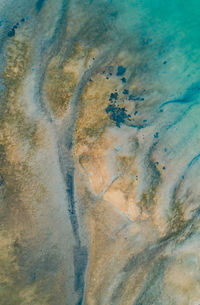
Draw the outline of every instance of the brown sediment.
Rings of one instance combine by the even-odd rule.
[[[0,123],[0,191],[2,195],[0,241],[2,248],[0,263],[3,267],[0,294],[0,305],[72,305],[76,304],[99,305],[121,305],[146,304],[151,302],[151,290],[159,298],[162,289],[166,284],[169,293],[180,290],[188,297],[190,288],[198,286],[190,275],[184,285],[182,267],[189,272],[189,268],[182,263],[168,266],[168,255],[174,255],[173,249],[191,233],[185,220],[183,202],[178,200],[174,193],[169,218],[166,212],[160,219],[158,190],[164,176],[161,172],[161,165],[155,166],[152,154],[155,148],[154,144],[140,142],[139,116],[128,118],[118,125],[115,120],[106,110],[111,103],[110,94],[117,92],[119,97],[114,102],[116,107],[125,109],[131,116],[136,108],[136,102],[129,100],[129,94],[138,94],[143,93],[143,83],[138,72],[142,57],[138,52],[133,60],[132,46],[125,51],[121,45],[108,43],[110,33],[105,19],[100,27],[104,8],[99,11],[99,16],[88,17],[83,11],[81,2],[79,8],[80,18],[69,8],[68,15],[66,36],[62,38],[61,46],[46,52],[48,59],[39,71],[41,76],[36,94],[40,94],[51,115],[51,120],[47,120],[45,112],[38,110],[32,115],[28,109],[31,102],[28,94],[24,93],[25,81],[31,66],[31,42],[13,38],[7,44],[7,63],[3,73],[5,89],[1,109],[2,115]],[[115,74],[119,65],[126,67],[126,83]],[[151,101],[137,106],[148,112],[156,103],[153,97]],[[124,89],[129,90],[128,95],[122,93]],[[8,304],[7,295],[11,295]],[[177,271],[178,281],[174,276]],[[145,70],[145,63],[141,69]]]
[[[8,204],[7,208],[10,208],[13,204],[19,200],[19,192],[22,186],[19,180],[27,176],[27,166],[25,161],[26,155],[29,145],[29,141],[34,133],[35,125],[31,123],[25,115],[22,105],[20,105],[19,96],[21,82],[23,78],[29,62],[28,46],[23,41],[13,40],[12,44],[8,45],[7,51],[8,53],[7,66],[4,72],[4,84],[6,88],[3,97],[4,101],[1,105],[1,120],[0,124],[1,132],[0,138],[1,152],[1,172],[4,178],[5,183],[4,194],[6,197]]]
[[[108,187],[105,192],[103,196],[104,199],[110,202],[118,209],[131,219],[135,219],[139,216],[140,212],[140,206],[138,205],[137,190],[138,183],[137,178],[138,173],[137,172],[137,165],[135,161],[134,151],[133,155],[127,156],[123,155],[123,153],[118,153],[115,160],[114,165],[116,169],[116,178]],[[109,163],[107,165],[109,168]]]
[[[91,63],[92,65],[93,59],[97,52],[95,49],[89,48],[84,46],[77,42],[72,48],[69,58],[63,60],[63,62],[60,66],[60,59],[59,54],[55,57],[52,60],[48,67],[46,75],[45,83],[44,87],[47,95],[47,101],[53,114],[54,115],[59,118],[65,115],[68,109],[70,101],[74,94],[84,70],[89,68]]]
[[[53,160],[52,165],[56,164],[56,160],[53,156],[54,149],[47,121],[42,116],[38,122],[37,117],[31,117],[28,110],[28,96],[22,99],[25,81],[31,61],[31,45],[26,41],[13,38],[7,45],[7,61],[3,76],[5,88],[1,104],[0,137],[0,173],[3,180],[1,187],[1,231],[0,242],[2,247],[0,256],[1,274],[0,305],[29,304],[56,304],[57,300],[64,305],[65,293],[63,293],[65,267],[61,267],[62,250],[58,251],[55,249],[60,247],[57,241],[61,239],[56,237],[50,226],[51,219],[55,218],[55,225],[58,217],[60,206],[56,206],[53,199],[51,171],[47,174],[50,168],[48,159]],[[59,175],[58,168],[54,171],[54,175]],[[56,269],[56,280],[52,277]],[[55,301],[55,290],[59,295]],[[39,265],[42,268],[38,276]],[[49,261],[50,266],[45,266]],[[52,244],[48,241],[52,238]]]
[[[48,101],[50,105],[50,107],[54,115],[58,117],[60,117],[66,112],[70,99],[72,96],[76,87],[76,79],[74,73],[65,73],[61,70],[63,69],[57,69],[56,67],[52,67],[48,69],[47,79],[46,90]]]
[[[92,77],[92,81],[88,82],[82,93],[81,100],[79,106],[79,115],[76,126],[75,137],[76,145],[76,149],[83,144],[88,144],[93,141],[92,139],[96,140],[100,136],[107,126],[112,125],[112,123],[109,119],[109,115],[107,114],[105,110],[109,103],[109,96],[114,90],[120,86],[118,80],[114,80],[110,79],[109,82],[104,75],[99,73]]]

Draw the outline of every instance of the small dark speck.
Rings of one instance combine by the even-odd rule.
[[[164,65],[167,64],[167,61],[164,61],[163,63]]]
[[[159,137],[159,133],[157,131],[154,135],[154,138],[158,138]]]
[[[163,112],[163,109],[160,109],[160,112]]]
[[[2,26],[2,21],[0,21],[0,26]]]
[[[129,94],[129,90],[125,89],[124,89],[123,93],[124,95],[128,95]]]
[[[137,115],[138,113],[138,111],[136,111],[135,110],[134,115]]]
[[[122,83],[126,83],[126,78],[124,77],[121,79]]]
[[[143,123],[147,122],[146,118],[144,121],[143,119]]]
[[[165,168],[167,167],[163,166],[163,170],[167,169]]]
[[[116,75],[119,76],[123,75],[126,71],[126,68],[122,66],[118,66]]]
[[[106,77],[107,81],[109,78],[110,77]]]
[[[102,74],[105,74],[105,71],[102,71]]]
[[[110,96],[110,100],[115,99],[116,101],[118,97],[118,93],[117,92],[115,93],[111,93]]]
[[[92,59],[95,60],[95,58]]]
[[[144,98],[138,96],[130,95],[129,98],[129,100],[131,100],[134,101],[132,100],[137,101],[144,101]]]
[[[184,179],[184,176],[182,176],[182,179]]]
[[[157,165],[159,165],[159,162],[157,161],[154,163]]]
[[[138,101],[144,101],[144,98],[142,97],[136,97],[135,100]]]
[[[25,22],[25,18],[22,18],[21,21],[23,24]]]
[[[109,73],[110,76],[112,76],[112,73]]]
[[[130,95],[129,98],[129,100],[134,100],[135,96],[134,95]]]
[[[164,148],[164,152],[167,152],[167,148]]]
[[[15,29],[14,28],[8,32],[8,36],[11,37],[15,36]]]

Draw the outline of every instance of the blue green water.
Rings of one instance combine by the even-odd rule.
[[[160,85],[167,86],[166,81],[171,88],[171,94],[176,95],[184,92],[184,90],[194,82],[198,81],[199,65],[200,31],[199,33],[200,23],[200,8],[199,1],[191,1],[124,1],[116,4],[116,7],[119,7],[119,18],[117,24],[123,36],[123,31],[133,37],[134,43],[137,45],[144,43],[143,60],[146,60],[152,70],[159,77]],[[167,65],[163,68],[161,64],[167,60]]]
[[[192,175],[194,163],[197,168],[199,167],[199,160],[200,147],[199,143],[200,127],[199,118],[200,108],[199,104],[200,100],[200,77],[199,73],[200,63],[200,2],[195,0],[189,1],[151,1],[112,1],[119,15],[116,21],[116,26],[120,33],[119,40],[127,35],[124,45],[125,50],[131,45],[133,52],[132,58],[134,63],[132,69],[135,70],[133,82],[139,82],[145,91],[144,96],[146,101],[138,106],[138,122],[144,119],[149,123],[149,127],[144,128],[152,128],[152,132],[157,132],[158,138],[158,142],[155,146],[153,155],[157,161],[166,164],[166,176],[170,177],[164,184],[163,188],[167,188],[163,195],[165,199],[173,196],[174,190],[183,178],[188,180],[185,184],[186,189],[190,179],[194,179],[193,183],[198,187],[198,178]],[[151,141],[147,149],[147,153],[153,145]],[[190,171],[190,175],[183,174]]]

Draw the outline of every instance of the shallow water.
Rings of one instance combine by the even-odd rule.
[[[70,0],[6,1],[0,0],[0,117],[0,194],[1,198],[0,257],[1,270],[0,283],[0,305],[82,305],[198,305],[200,301],[200,274],[199,209],[200,131],[199,114],[200,82],[199,78],[200,44],[200,1],[120,0]]]

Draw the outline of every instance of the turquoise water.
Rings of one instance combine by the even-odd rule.
[[[144,134],[148,129],[159,133],[158,142],[153,149],[153,156],[157,161],[165,164],[166,170],[161,188],[163,193],[162,197],[166,208],[172,200],[174,190],[184,177],[184,187],[187,188],[187,183],[191,186],[191,178],[198,189],[198,177],[193,177],[194,166],[199,168],[199,159],[200,147],[199,143],[200,127],[199,119],[200,85],[199,73],[200,61],[200,2],[195,0],[189,1],[157,1],[114,1],[112,2],[119,14],[115,24],[120,34],[119,39],[123,39],[123,35],[127,37],[124,43],[124,49],[129,48],[130,44],[133,51],[133,64],[135,60],[135,71],[133,82],[139,82],[145,91],[144,96],[146,101],[138,106],[138,122],[144,119],[148,122],[144,130]],[[150,141],[145,147],[147,155],[153,143]],[[198,195],[193,193],[190,195],[195,197]],[[148,180],[145,176],[144,172],[144,180]],[[186,172],[191,174],[184,175]]]
[[[200,6],[198,1],[123,1],[125,2],[116,3],[116,7],[120,6],[119,17],[117,21],[117,25],[121,31],[122,35],[126,33],[136,41],[132,42],[137,45],[144,43],[145,52],[142,50],[144,58],[150,66],[151,72],[156,73],[162,86],[170,86],[171,95],[177,95],[184,92],[184,90],[194,82],[198,80],[199,66],[200,31],[199,33],[200,21]],[[162,62],[167,61],[167,64],[163,69]]]

